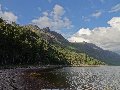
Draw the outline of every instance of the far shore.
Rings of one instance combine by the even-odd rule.
[[[16,66],[18,65],[12,66],[8,66],[10,65],[5,66],[1,66],[0,69],[43,69],[56,68],[69,67],[96,67],[107,66],[109,65],[85,65],[81,64],[83,65],[22,65]]]

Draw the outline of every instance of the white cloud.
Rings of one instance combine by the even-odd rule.
[[[70,38],[67,39],[71,42],[81,42],[85,41],[87,42],[96,44],[98,46],[103,48],[104,49],[114,51],[120,53],[120,17],[113,17],[109,22],[108,20],[108,24],[110,24],[110,27],[99,27],[95,28],[92,30],[88,29],[90,28],[85,29],[83,28],[81,29]]]
[[[51,1],[53,0],[48,0],[49,3],[53,2]]]
[[[44,12],[42,13],[44,16],[48,16],[48,12]]]
[[[2,6],[0,4],[0,17],[1,17],[8,22],[16,22],[18,18],[14,13],[5,11],[2,10]]]
[[[54,15],[58,16],[62,16],[65,12],[63,7],[57,4],[56,4],[53,9],[53,11]]]
[[[81,42],[86,41],[84,42],[88,42],[90,41],[86,38],[87,34],[88,36],[92,33],[91,32],[88,28],[86,29],[83,28],[81,29],[70,38],[67,39],[71,42]],[[83,37],[84,37],[84,38],[83,39]]]
[[[120,11],[120,3],[111,8],[112,9],[108,12],[116,12]]]
[[[96,17],[97,18],[101,16],[102,14],[102,12],[101,11],[97,11],[91,15],[93,16],[91,17]]]
[[[64,9],[62,6],[56,4],[51,12],[45,12],[47,11],[43,12],[43,16],[40,16],[39,18],[32,20],[32,23],[39,26],[41,28],[49,27],[51,30],[60,30],[64,28],[69,29],[72,27],[73,27],[72,22],[66,17],[64,17],[65,10]]]
[[[88,17],[82,16],[82,18],[85,22],[89,22],[91,19]]]
[[[113,17],[109,22],[108,20],[108,25],[109,23],[111,27],[114,27],[120,29],[120,17]]]
[[[40,17],[37,19],[32,20],[32,24],[33,23],[37,25],[41,28],[43,28],[47,26],[47,27],[51,27],[51,23],[52,25],[51,20],[51,19],[46,16],[42,16],[44,17]]]

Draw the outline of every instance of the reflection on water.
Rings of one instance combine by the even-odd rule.
[[[85,89],[92,90],[120,90],[120,67],[84,67],[78,68],[80,67],[76,67],[72,68],[65,68],[65,70],[68,74],[69,73],[68,79],[67,79],[70,85],[73,86],[72,88],[83,90]]]
[[[67,83],[66,75],[67,77],[66,73],[62,73],[54,72],[50,71],[52,72],[33,72],[24,74],[23,76],[26,83],[25,82],[26,86],[24,86],[32,90],[36,89],[34,90],[46,89],[44,88],[49,89],[55,88],[54,89],[56,88],[57,90],[59,88],[60,89],[64,89],[69,87],[70,86],[68,82]]]
[[[120,90],[120,67],[118,66],[105,66],[103,67],[66,67],[61,69],[57,69],[52,71],[42,72],[38,70],[39,72],[32,71],[28,72],[25,70],[4,70],[6,71],[1,70],[0,73],[0,90],[32,90],[49,89],[53,89],[70,90]]]

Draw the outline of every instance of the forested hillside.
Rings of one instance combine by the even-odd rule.
[[[109,65],[120,65],[120,55],[111,51],[105,50],[104,50],[101,48],[95,45],[95,44],[84,42],[77,43],[77,42],[72,43],[70,42],[66,39],[60,34],[54,31],[52,31],[48,28],[41,29],[38,27],[34,25],[26,25],[28,26],[23,26],[31,30],[35,30],[40,37],[41,35],[41,39],[42,38],[51,44],[58,45],[62,47],[63,48],[65,48],[71,51],[79,53],[83,53],[87,54],[87,55],[97,59],[103,62],[104,62]]]
[[[12,24],[7,23],[7,22],[0,18],[0,65],[38,65],[82,65],[86,64],[89,65],[97,65],[104,64],[104,63],[87,55],[87,54],[74,51],[71,49],[65,47],[60,44],[62,42],[57,39],[59,37],[54,37],[54,35],[52,35],[54,32],[51,34],[49,33],[48,28],[40,29],[36,26],[21,26],[15,23],[10,23]],[[63,40],[62,38],[61,40]]]

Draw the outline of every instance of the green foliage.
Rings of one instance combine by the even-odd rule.
[[[23,26],[21,26],[15,23],[9,24],[5,22],[5,21],[0,18],[0,64],[3,65],[21,65],[32,64],[32,65],[36,64],[49,65],[47,64],[54,65],[79,65],[83,64],[94,65],[104,64],[104,63],[97,60],[83,53],[78,53],[69,49],[61,47],[60,45],[57,45],[49,43],[48,41],[41,37],[41,35],[39,31],[37,30],[31,29],[31,27],[27,28]]]

